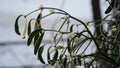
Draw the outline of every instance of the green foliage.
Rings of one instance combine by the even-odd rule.
[[[109,4],[108,8],[106,9],[105,14],[106,14],[110,13],[113,9],[118,7],[119,5],[119,0],[107,0],[107,1]]]
[[[45,64],[45,60],[44,62],[42,55],[44,48],[44,46],[41,46],[39,49],[38,55],[38,59],[42,62],[41,63]]]
[[[52,64],[53,66],[56,62],[58,57],[58,51],[59,50],[55,49],[55,52],[52,59]]]
[[[27,41],[27,42],[28,47],[31,43],[34,37],[42,31],[42,29],[36,29],[38,30],[34,30],[30,35]]]
[[[28,35],[30,35],[31,31],[31,23],[33,19],[31,19],[28,24]]]
[[[35,56],[41,43],[44,36],[44,32],[40,35],[42,36],[39,36],[35,43],[34,55],[35,53]]]
[[[34,23],[35,25],[33,31],[32,30],[31,25],[31,21],[34,20],[34,18],[30,19],[31,20],[27,23],[28,25],[28,37],[27,44],[29,47],[31,43],[34,38],[34,54],[37,55],[41,63],[45,64],[45,63],[44,59],[47,59],[48,64],[49,64],[56,67],[59,66],[62,68],[74,68],[78,66],[84,65],[85,68],[89,68],[93,67],[97,68],[99,64],[99,63],[98,59],[102,61],[103,61],[107,62],[116,67],[119,67],[120,65],[119,60],[120,62],[120,52],[117,50],[119,50],[120,38],[120,25],[118,20],[119,17],[111,19],[108,18],[113,15],[110,15],[112,14],[105,16],[103,20],[100,20],[101,24],[97,25],[92,25],[90,24],[94,24],[95,21],[91,21],[86,23],[72,16],[68,13],[60,9],[47,7],[43,7],[41,8],[31,12],[26,15],[20,15],[16,18],[15,25],[15,30],[16,34],[20,35],[18,21],[21,16],[25,17],[26,18],[31,14],[37,11],[42,11],[39,13],[38,14],[36,19],[35,17],[35,21]],[[55,15],[53,14],[58,14],[62,15],[61,19],[64,20],[61,25],[58,29],[47,29],[47,27],[42,27],[41,23],[43,22],[41,20],[51,15]],[[42,40],[44,40],[45,33],[47,33],[47,31],[53,32],[54,33],[54,37],[53,38],[49,44],[43,43]],[[98,35],[96,38],[95,31],[93,34],[92,31],[88,28],[91,26],[95,27],[100,26],[101,35]],[[108,14],[113,8],[116,2],[114,1],[116,0],[111,0],[110,5],[106,10],[105,13]],[[91,52],[90,54],[86,54],[86,52],[89,46],[95,47],[93,48],[96,49],[93,53]],[[42,13],[45,10],[49,10],[53,12],[51,12],[45,15]],[[45,50],[48,52],[44,54],[46,54],[47,58],[45,58],[42,55],[44,50]],[[106,29],[102,29],[102,25],[106,25],[108,26],[104,28]],[[82,26],[84,29],[80,31],[78,28]],[[69,20],[74,20],[78,23],[74,23]],[[48,46],[47,50],[44,48],[47,44]],[[61,29],[66,28],[63,30]],[[110,52],[110,53],[107,52],[111,51]],[[53,9],[54,11],[52,11]],[[118,14],[120,14],[119,12]],[[62,42],[62,46],[61,44]],[[114,24],[116,25],[113,25]],[[110,34],[111,33],[113,34]],[[63,42],[64,41],[66,42]]]
[[[20,17],[24,16],[25,15],[20,15],[16,18],[15,25],[15,31],[17,35],[21,35],[19,29],[19,27],[18,22]]]
[[[51,61],[50,56],[50,48],[52,47],[49,47],[47,51],[47,60],[50,65],[50,59]]]
[[[109,7],[106,9],[105,14],[111,13],[109,12],[114,8],[115,4],[115,1],[117,0],[110,0],[112,1],[108,3],[110,4]]]

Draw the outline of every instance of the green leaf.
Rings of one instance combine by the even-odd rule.
[[[36,21],[38,22],[36,23],[40,23],[40,22],[42,18],[42,14],[40,13],[37,17]]]
[[[58,57],[58,50],[56,48],[55,51],[53,58],[53,61],[56,61]]]
[[[77,58],[75,56],[73,60],[75,67],[77,64]]]
[[[70,44],[71,43],[68,37],[67,42],[67,44],[68,52],[71,53],[71,49]]]
[[[16,18],[15,22],[15,26],[13,27],[15,27],[15,31],[17,35],[21,35],[21,33],[19,31],[19,27],[18,22],[20,17],[24,16],[25,15],[20,15]]]
[[[63,62],[64,68],[66,68],[67,62],[67,58],[66,56],[63,60]]]
[[[116,40],[119,40],[120,42],[120,31],[118,31],[116,35]]]
[[[60,54],[59,59],[62,60],[62,59],[64,55],[65,54]]]
[[[105,14],[107,14],[113,9],[115,2],[115,0],[112,0],[111,3],[107,9],[106,8]]]
[[[35,19],[31,19],[28,24],[28,37],[30,35],[31,31],[31,24],[32,20],[33,20]]]
[[[81,58],[78,57],[77,60],[79,65],[81,66]]]
[[[108,14],[112,9],[110,6],[106,9],[105,14]]]
[[[54,52],[53,59],[50,61],[52,62],[51,65],[54,65],[58,57],[58,51],[59,50],[55,49],[55,54]]]
[[[36,35],[41,31],[44,29],[38,29],[34,31],[29,35],[29,37],[27,41],[27,45],[29,46],[31,44],[32,40],[34,37]]]
[[[36,31],[36,29],[40,29],[41,27],[41,23],[40,22],[42,18],[42,14],[40,13],[37,17],[34,28]]]
[[[50,48],[52,47],[49,47],[47,51],[47,60],[50,65]]]
[[[72,26],[71,24],[70,31],[71,32],[73,32],[73,28],[74,24]]]
[[[38,55],[38,59],[39,59],[41,63],[45,64],[45,60],[44,62],[42,55],[44,48],[44,46],[41,46],[39,49]]]
[[[34,46],[35,48],[35,44],[40,35],[40,33],[39,33],[35,35],[34,40]]]
[[[44,32],[40,35],[42,36],[39,36],[35,43],[34,54],[36,55],[39,47],[41,43],[44,36]]]

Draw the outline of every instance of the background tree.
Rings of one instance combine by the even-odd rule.
[[[95,25],[99,25],[100,24],[102,19],[101,15],[100,4],[99,0],[91,0],[92,7],[93,15],[93,20],[95,21]],[[100,33],[100,26],[97,26],[95,32],[96,30],[96,35],[100,35],[101,31]]]

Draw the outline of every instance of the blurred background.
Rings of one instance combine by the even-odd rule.
[[[33,53],[33,48],[31,45],[30,47],[26,46],[26,40],[28,39],[22,39],[22,36],[19,36],[15,34],[14,29],[14,23],[17,16],[21,14],[26,14],[34,10],[39,8],[40,4],[41,5],[49,7],[53,7],[62,9],[66,11],[75,17],[79,18],[81,20],[86,22],[87,21],[92,21],[92,15],[91,4],[91,0],[0,0],[0,68],[39,68],[43,65],[37,60],[37,58]],[[51,26],[56,23],[56,21],[59,17],[59,15],[58,15],[47,18],[47,19],[44,20],[44,22],[51,22],[45,26],[47,26],[51,25]],[[105,9],[108,5],[105,1],[106,0],[100,0],[101,5],[101,9],[102,17],[106,16],[105,15],[104,13]],[[46,40],[48,40],[51,35],[49,33],[45,39]],[[24,27],[24,23],[21,22],[21,28]],[[35,16],[33,13],[30,17],[30,18]]]

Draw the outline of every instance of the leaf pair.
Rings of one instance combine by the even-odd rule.
[[[35,24],[34,29],[40,29],[41,27],[41,26],[40,22],[42,18],[42,14],[40,13],[37,17]],[[28,37],[30,35],[31,31],[31,22],[35,19],[34,18],[30,19],[30,20],[28,24]]]
[[[35,45],[34,50],[34,54],[36,55],[40,45],[44,36],[44,31],[41,35],[41,37],[40,35],[36,41],[34,47]]]
[[[42,55],[44,48],[44,46],[39,47],[41,46],[40,45],[44,36],[44,33],[46,33],[41,31],[44,29],[38,29],[34,31],[29,35],[29,37],[27,41],[27,43],[28,47],[31,43],[33,39],[36,35],[40,34],[40,35],[35,42],[34,47],[35,45],[34,50],[34,54],[36,55],[38,51],[38,58],[41,62],[41,63],[45,64],[44,59],[43,61]],[[42,32],[42,33],[41,34],[41,32]]]
[[[43,30],[44,29],[38,29],[34,31],[29,35],[29,37],[27,41],[27,42],[28,47],[31,43],[33,39],[39,32]]]

